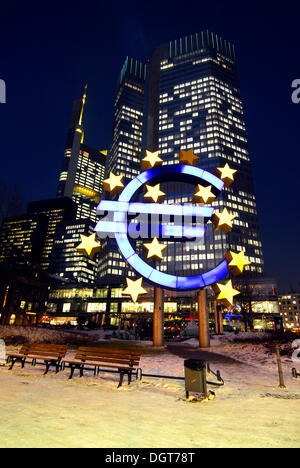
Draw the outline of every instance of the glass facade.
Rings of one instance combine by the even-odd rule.
[[[92,283],[95,281],[97,273],[97,262],[98,256],[95,256],[92,261],[87,255],[83,255],[77,252],[76,248],[81,242],[81,235],[89,236],[93,233],[94,225],[91,221],[83,219],[75,222],[64,223],[57,229],[54,242],[49,270],[52,273],[76,283]]]
[[[141,151],[144,113],[144,88],[147,70],[146,65],[139,61],[132,58],[127,57],[122,69],[118,82],[117,93],[114,106],[114,114],[112,138],[112,142],[107,165],[107,172],[111,171],[116,174],[124,174],[126,179],[130,180],[139,174],[141,162]]]
[[[280,314],[283,319],[283,324],[284,328],[289,329],[293,329],[299,331],[300,329],[300,293],[294,293],[284,294],[279,296],[279,300]]]
[[[96,209],[99,202],[102,191],[102,186],[105,173],[105,158],[104,154],[92,149],[87,146],[82,144],[80,150],[78,159],[72,198],[76,204],[76,219],[90,219],[95,225],[96,221]]]
[[[234,46],[216,35],[207,31],[164,44],[156,49],[149,63],[149,90],[147,148],[153,151],[159,150],[159,154],[166,164],[178,163],[179,150],[192,150],[199,158],[198,166],[213,173],[217,167],[223,167],[227,162],[231,168],[237,170],[234,183],[222,193],[211,205],[222,211],[225,207],[236,216],[232,231],[226,235],[220,231],[214,232],[212,223],[208,223],[204,242],[193,245],[189,243],[169,243],[160,270],[175,274],[190,275],[214,268],[221,261],[228,250],[239,251],[244,250],[252,264],[245,269],[248,275],[263,275],[263,256],[258,224],[256,205],[246,133],[236,65]],[[194,187],[170,183],[162,188],[168,195],[167,199],[169,203],[191,203]]]
[[[0,234],[0,263],[13,261],[19,264],[32,263],[39,262],[41,258],[43,247],[43,238],[45,234],[47,225],[47,220],[45,216],[41,215],[25,215],[7,218],[3,222]]]
[[[74,213],[74,204],[71,199],[64,197],[65,198],[44,200],[29,203],[27,210],[29,215],[45,215],[47,225],[45,234],[43,238],[43,244],[40,262],[41,267],[45,270],[49,270],[50,264],[52,260],[53,250],[54,243],[58,227],[62,226],[64,222],[73,219]]]
[[[123,66],[118,80],[116,97],[114,107],[114,115],[111,147],[109,152],[109,156],[107,160],[106,173],[108,177],[110,171],[117,175],[124,174],[126,183],[140,173],[142,148],[142,140],[144,125],[144,92],[147,69],[146,65],[139,61],[132,58],[127,57]],[[101,283],[108,284],[114,283],[119,284],[125,281],[126,276],[131,276],[135,274],[131,271],[129,271],[125,261],[119,251],[115,241],[112,239],[102,242],[103,250],[99,264],[99,269],[98,278]]]
[[[67,136],[66,146],[60,175],[58,184],[57,197],[67,196],[73,199],[76,204],[76,219],[89,219],[96,224],[96,209],[99,202],[102,191],[102,185],[105,173],[106,155],[106,151],[101,151],[91,148],[83,143],[84,137],[84,133],[82,123],[82,118],[86,96],[84,94],[83,99],[74,101],[70,124]]]

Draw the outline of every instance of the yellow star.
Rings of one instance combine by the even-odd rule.
[[[164,201],[165,195],[165,193],[164,192],[160,190],[160,184],[158,184],[154,186],[146,185],[147,191],[148,192],[144,195],[144,199],[145,199],[151,202],[151,201],[156,203]]]
[[[142,284],[143,278],[139,278],[139,279],[135,281],[128,278],[126,278],[127,284],[127,288],[122,291],[122,295],[130,295],[132,299],[133,302],[136,303],[139,295],[146,294],[147,294],[147,292],[142,286]]]
[[[199,161],[199,157],[195,155],[192,149],[188,150],[189,151],[180,150],[179,155],[179,162],[182,164],[193,165],[191,166],[197,165],[198,161]]]
[[[251,264],[251,262],[247,260],[245,256],[245,252],[243,251],[238,252],[240,253],[235,253],[231,251],[230,251],[226,253],[225,258],[226,258],[228,262],[228,266],[234,275],[238,275],[242,273],[243,273],[244,267]]]
[[[194,203],[198,203],[209,204],[213,202],[216,197],[211,191],[212,187],[211,185],[205,187],[198,184],[192,202]]]
[[[103,181],[103,186],[104,190],[110,192],[112,196],[114,196],[120,192],[124,187],[123,181],[124,175],[116,175],[111,172],[110,173],[109,178],[104,180]]]
[[[228,211],[225,207],[222,212],[216,211],[213,215],[211,219],[213,223],[216,227],[215,226],[215,231],[221,230],[225,233],[227,233],[232,229],[233,225],[232,223],[236,216],[228,212]]]
[[[160,165],[163,163],[163,160],[158,156],[159,152],[158,151],[154,152],[149,152],[151,151],[146,150],[146,155],[142,160],[142,170],[147,170]]]
[[[233,297],[239,294],[240,294],[240,292],[232,287],[232,282],[230,279],[225,285],[218,283],[216,283],[213,287],[213,288],[218,295],[216,300],[220,300],[225,305],[229,307],[233,305]]]
[[[162,260],[163,256],[163,252],[166,250],[167,246],[167,245],[160,244],[157,238],[155,236],[153,240],[151,243],[144,243],[143,245],[148,251],[147,259],[151,259],[154,258],[158,260]]]
[[[95,233],[90,236],[79,235],[81,236],[81,242],[76,248],[77,252],[81,254],[88,255],[90,259],[93,259],[95,254],[101,251],[101,245],[100,243],[97,239],[97,237],[96,233]]]
[[[223,182],[225,183],[225,187],[229,187],[232,183],[234,180],[234,175],[237,171],[238,170],[231,169],[228,164],[227,162],[224,167],[220,167],[216,168],[215,174],[219,177],[220,177]]]

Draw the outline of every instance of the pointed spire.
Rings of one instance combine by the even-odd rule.
[[[82,100],[82,105],[79,121],[79,125],[81,126],[82,124],[82,120],[84,108],[86,99],[87,91],[87,84],[85,84],[83,97]]]

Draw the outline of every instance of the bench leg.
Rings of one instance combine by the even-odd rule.
[[[73,379],[72,378],[74,374],[75,368],[75,366],[69,366],[71,367],[71,371],[70,374],[69,379]]]
[[[128,385],[130,385],[132,378],[132,372],[130,369],[128,372]]]
[[[14,366],[15,362],[16,364],[17,359],[11,358],[11,364],[9,368],[9,370],[12,370]]]
[[[9,369],[10,370],[12,370],[16,362],[19,361],[21,362],[21,368],[23,369],[25,365],[26,358],[11,358],[11,365]]]
[[[46,369],[44,373],[45,376],[48,372],[51,365],[51,362],[47,361],[46,364]]]
[[[84,367],[83,366],[84,365],[80,366],[80,377],[83,377],[83,373]]]
[[[120,375],[120,380],[117,388],[121,387],[123,382],[124,376],[124,371],[119,371]]]

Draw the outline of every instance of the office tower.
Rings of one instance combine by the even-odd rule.
[[[81,220],[66,222],[61,224],[57,228],[52,250],[51,263],[50,261],[49,272],[73,283],[92,283],[95,281],[97,272],[97,260],[95,259],[91,260],[87,255],[83,255],[77,252],[76,248],[81,242],[81,235],[88,236],[93,235],[94,223],[86,219],[81,219]]]
[[[118,81],[114,109],[112,141],[106,168],[106,173],[108,177],[110,170],[115,174],[124,174],[126,183],[139,174],[141,165],[142,143],[143,126],[145,113],[144,112],[144,89],[147,70],[147,66],[141,62],[132,58],[127,57],[121,71]],[[121,283],[125,278],[128,273],[125,262],[118,250],[115,240],[103,241],[103,250],[99,264],[99,281],[103,283]]]
[[[127,57],[121,71],[117,85],[117,92],[114,105],[114,110],[112,140],[109,156],[107,163],[107,171],[124,174],[127,179],[132,179],[140,172],[142,139],[144,112],[144,89],[147,70],[147,66],[141,62],[132,58]]]
[[[29,203],[27,213],[29,216],[38,215],[36,216],[43,215],[46,219],[46,229],[43,241],[43,245],[40,260],[41,268],[48,271],[52,260],[53,248],[55,238],[58,226],[61,226],[64,222],[75,220],[75,205],[73,201],[66,197],[62,198],[56,198],[47,200],[43,200]]]
[[[166,43],[155,50],[149,64],[149,91],[147,137],[147,149],[151,151],[159,150],[159,156],[164,160],[164,164],[178,163],[179,149],[188,150],[192,149],[199,158],[198,166],[212,172],[228,163],[230,167],[237,170],[234,183],[222,193],[212,205],[221,211],[225,207],[236,215],[233,230],[227,234],[220,231],[214,232],[213,225],[209,223],[203,244],[169,243],[160,269],[172,273],[188,275],[208,270],[220,263],[228,249],[235,251],[244,250],[252,263],[246,270],[247,275],[263,275],[263,258],[249,154],[237,70],[234,46],[215,34],[205,31]],[[191,202],[194,188],[170,182],[165,188],[170,203]]]
[[[43,247],[43,240],[46,232],[47,224],[47,219],[45,215],[41,214],[36,215],[34,214],[25,214],[20,216],[4,218],[0,233],[0,263],[18,264],[39,263],[41,259]]]
[[[299,333],[300,329],[300,292],[289,292],[291,293],[279,295],[280,314],[283,320],[283,324],[284,328],[295,331],[295,332]]]
[[[83,115],[86,97],[86,86],[83,98],[75,101],[73,106],[64,155],[58,186],[57,197],[68,197],[73,199],[76,204],[76,219],[89,219],[96,223],[96,207],[99,202],[102,189],[102,184],[105,174],[106,152],[94,149],[84,144]]]

